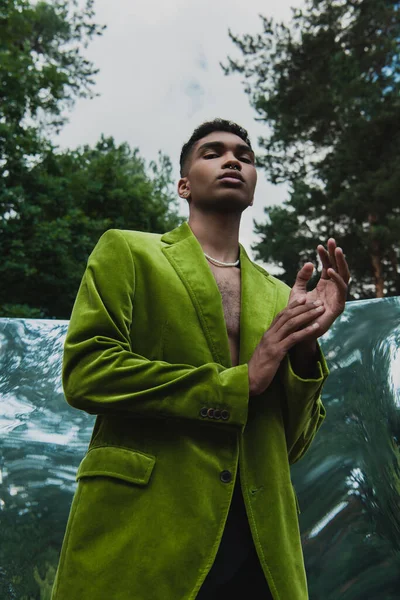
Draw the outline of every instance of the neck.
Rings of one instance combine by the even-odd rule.
[[[193,233],[198,240],[204,252],[208,254],[214,258],[223,262],[234,262],[238,259],[239,251],[239,237],[240,215],[236,214],[220,214],[210,213],[206,214],[191,210],[188,223]]]

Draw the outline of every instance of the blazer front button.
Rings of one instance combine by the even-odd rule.
[[[202,409],[200,411],[200,416],[204,418],[206,418],[208,414],[208,408],[206,407],[202,407]]]
[[[232,480],[232,474],[229,470],[225,470],[220,473],[220,480],[224,483],[230,483]]]
[[[230,418],[230,414],[228,410],[222,410],[221,413],[221,418],[224,420],[228,420]]]

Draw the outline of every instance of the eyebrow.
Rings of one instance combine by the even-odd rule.
[[[220,150],[225,148],[226,147],[224,143],[219,141],[216,141],[212,142],[207,142],[203,144],[198,148],[197,152],[199,153],[203,150],[208,149],[218,149]],[[250,147],[246,144],[240,144],[240,143],[235,146],[236,151],[244,151],[250,153],[254,158],[254,153]]]

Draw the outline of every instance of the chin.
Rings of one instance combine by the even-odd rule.
[[[251,200],[232,193],[228,195],[219,195],[211,199],[209,198],[203,202],[195,202],[196,206],[201,210],[208,212],[225,213],[240,213],[242,212],[251,205]]]

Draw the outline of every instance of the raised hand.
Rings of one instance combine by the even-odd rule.
[[[337,247],[335,240],[331,237],[327,243],[327,249],[322,245],[318,245],[317,249],[322,265],[322,270],[321,277],[315,289],[308,293],[306,287],[313,274],[314,267],[312,263],[306,263],[298,273],[297,277],[289,298],[289,302],[296,301],[300,303],[308,303],[320,301],[325,308],[324,312],[317,320],[318,326],[315,330],[315,339],[321,336],[328,330],[335,320],[344,310],[350,274],[347,262],[341,248]]]
[[[320,301],[306,303],[303,299],[301,303],[294,300],[276,316],[270,327],[264,334],[254,352],[248,364],[249,388],[250,396],[257,395],[263,392],[271,383],[278,369],[281,362],[288,352],[295,346],[309,342],[315,335],[315,331],[319,330],[318,320],[325,310]]]
[[[323,267],[320,280],[314,290],[307,292],[306,286],[312,276],[314,268],[313,263],[306,263],[299,272],[289,298],[288,306],[278,314],[256,348],[248,364],[250,396],[257,395],[263,392],[271,383],[284,356],[290,352],[295,370],[302,377],[312,377],[315,357],[316,339],[326,332],[344,309],[348,284],[350,277],[348,266],[342,250],[336,246],[335,240],[330,238],[326,249],[320,244],[317,249]]]

